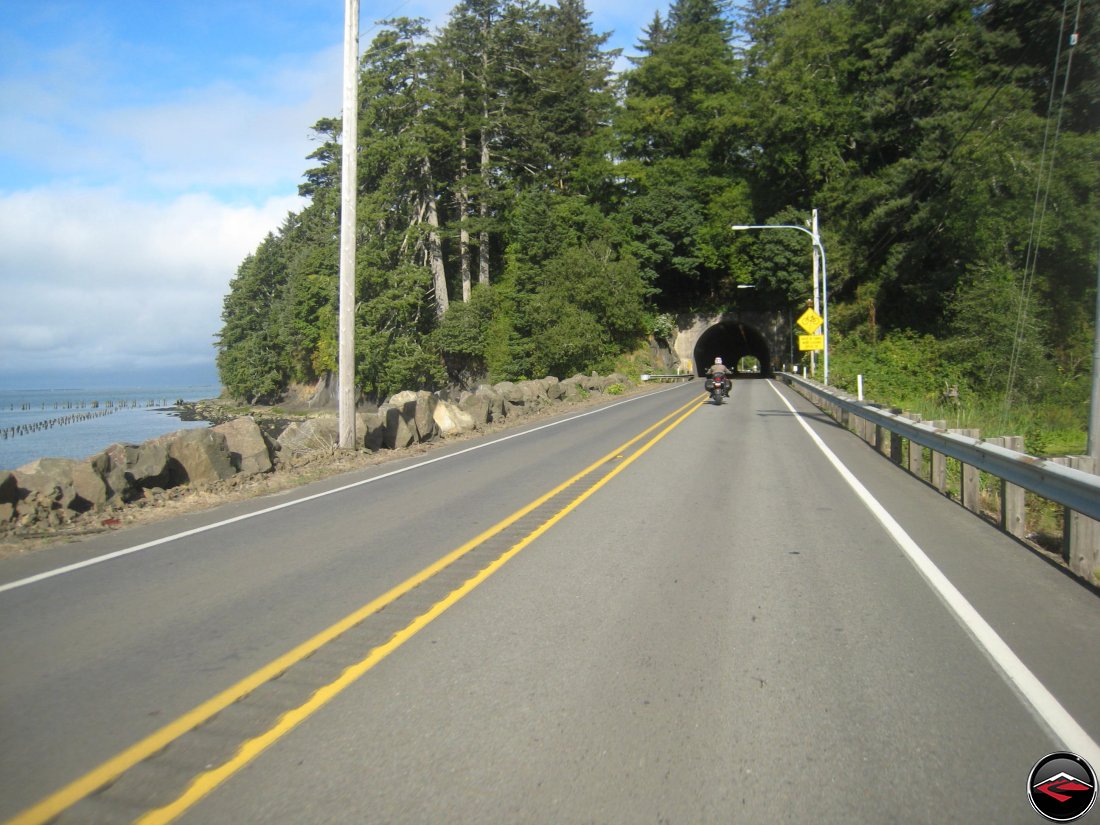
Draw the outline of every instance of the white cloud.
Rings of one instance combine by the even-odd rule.
[[[341,86],[339,49],[335,47],[295,63],[274,67],[263,88],[243,88],[237,84],[219,83],[186,92],[161,104],[108,111],[98,117],[93,134],[109,146],[131,146],[132,154],[122,160],[130,169],[117,170],[124,176],[137,171],[156,187],[172,191],[200,189],[226,190],[251,189],[292,191],[307,165],[306,157],[312,150],[310,127],[321,117],[339,114]]]
[[[49,190],[0,195],[0,247],[6,251],[0,263],[0,352],[4,352],[0,372],[118,369],[132,367],[213,363],[213,336],[219,330],[222,301],[238,265],[269,232],[277,229],[288,212],[299,210],[303,203],[296,197],[271,198],[260,207],[226,205],[206,195],[185,195],[167,203],[136,202],[116,190]]]
[[[321,117],[339,114],[341,89],[340,45],[336,44],[311,54],[285,54],[253,72],[191,88],[167,89],[157,100],[133,103],[124,92],[112,97],[91,57],[82,62],[87,71],[66,73],[67,82],[55,83],[56,71],[0,77],[0,158],[8,157],[4,164],[8,190],[29,184],[25,177],[84,186],[123,186],[170,194],[181,191],[216,190],[242,195],[247,190],[292,192],[307,165],[306,156],[311,152],[310,127]],[[56,57],[66,65],[79,59]]]
[[[193,87],[150,89],[115,85],[120,75],[99,38],[45,52],[27,53],[0,77],[0,328],[0,380],[18,376],[204,366],[213,374],[213,337],[220,328],[222,302],[237,267],[269,231],[277,231],[288,211],[299,211],[305,203],[294,194],[313,148],[309,128],[317,119],[339,113],[341,87],[339,43],[308,53],[253,60],[235,75],[222,80],[198,79]]]

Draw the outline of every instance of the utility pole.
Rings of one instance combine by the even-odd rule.
[[[1088,435],[1088,453],[1097,463],[1094,467],[1100,471],[1100,250],[1098,252],[1096,311],[1094,318],[1094,349],[1091,380],[1091,392]]]
[[[338,410],[339,446],[343,449],[352,449],[355,445],[355,366],[354,362],[355,342],[354,338],[357,181],[357,131],[358,109],[357,101],[359,0],[345,0],[345,17],[343,79],[341,207],[340,253],[339,276]]]

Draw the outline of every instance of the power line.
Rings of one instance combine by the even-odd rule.
[[[1004,398],[1004,410],[1006,417],[1012,403],[1012,395],[1018,371],[1029,304],[1037,270],[1041,238],[1054,174],[1057,148],[1068,89],[1077,30],[1079,26],[1082,0],[1078,0],[1070,46],[1053,137],[1050,137],[1050,123],[1057,87],[1057,80],[1067,19],[1068,0],[1064,0],[1053,70],[1036,190],[1018,306],[1018,310]],[[1050,158],[1044,181],[1044,169],[1046,162],[1049,136]]]

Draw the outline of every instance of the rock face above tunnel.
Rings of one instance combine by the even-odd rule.
[[[766,375],[782,367],[787,357],[790,333],[786,309],[773,311],[737,311],[720,314],[695,313],[677,316],[678,333],[673,343],[673,352],[678,360],[680,369],[702,375],[717,355],[732,366],[742,357],[751,356],[756,357]]]

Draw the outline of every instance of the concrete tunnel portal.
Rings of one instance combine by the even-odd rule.
[[[693,350],[693,362],[696,374],[700,376],[704,375],[708,367],[714,363],[715,357],[721,357],[726,365],[735,370],[742,358],[749,356],[755,357],[760,365],[759,377],[772,377],[772,355],[766,338],[757,328],[738,321],[730,320],[716,323],[705,330],[700,336]]]

